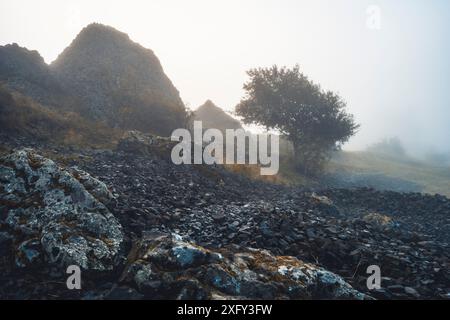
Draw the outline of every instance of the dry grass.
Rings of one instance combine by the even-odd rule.
[[[327,166],[326,171],[330,173],[343,172],[365,174],[381,174],[387,177],[400,179],[414,183],[423,187],[423,192],[431,194],[441,194],[450,197],[450,167],[441,167],[419,161],[408,159],[395,158],[369,152],[346,152],[344,151],[330,161]],[[254,179],[262,180],[274,183],[281,184],[305,186],[318,186],[319,182],[311,178],[303,176],[302,174],[295,170],[292,159],[285,157],[281,157],[280,162],[280,169],[277,175],[271,176],[260,176],[260,167],[257,165],[225,165],[227,169]]]
[[[307,186],[316,185],[317,182],[300,174],[292,165],[292,161],[286,158],[280,157],[280,163],[279,172],[275,175],[267,175],[265,176],[260,174],[261,166],[259,165],[236,165],[238,164],[230,165],[225,165],[225,169],[226,168],[231,171],[236,173],[241,174],[252,179],[254,179],[272,183],[296,186]]]
[[[417,184],[423,186],[423,192],[433,194],[437,193],[450,196],[450,167],[441,167],[410,159],[395,158],[370,152],[343,152],[337,157],[333,158],[328,167],[329,172],[346,171],[360,173],[375,173],[382,174],[389,177],[403,179]]]
[[[78,114],[73,112],[59,111],[57,112],[39,104],[30,98],[24,96],[16,92],[12,92],[1,86],[0,87],[0,129],[3,133],[32,138],[55,143],[80,147],[107,148],[114,146],[122,134],[119,130],[108,127],[102,124],[89,121]]]

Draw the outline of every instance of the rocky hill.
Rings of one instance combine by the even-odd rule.
[[[99,24],[92,24],[84,28],[68,48],[49,66],[44,61],[39,53],[14,45],[0,46],[0,80],[6,88],[19,92],[46,107],[56,110],[62,109],[76,112],[87,119],[104,123],[111,127],[126,129],[137,129],[144,132],[151,132],[167,136],[175,129],[185,126],[186,116],[185,108],[177,90],[165,74],[159,61],[153,52],[131,41],[127,35],[110,27]]]
[[[158,59],[153,52],[131,41],[127,35],[110,27],[99,24],[91,24],[82,30],[69,47],[65,49],[57,59],[50,66],[56,77],[78,97],[82,97],[84,110],[91,118],[105,120],[111,125],[129,129],[137,129],[141,131],[152,131],[160,134],[169,135],[174,128],[182,127],[183,123],[184,107],[178,92],[164,72]]]
[[[64,92],[60,84],[51,72],[44,60],[37,51],[31,51],[16,44],[10,44],[12,45],[0,46],[0,82],[12,90],[18,91],[39,103],[51,106],[60,105],[63,101],[62,97],[69,94]]]
[[[207,100],[204,104],[200,106],[194,111],[194,115],[193,120],[202,121],[203,128],[214,128],[223,131],[227,129],[241,129],[242,127],[241,123],[236,119],[232,117],[223,110],[214,104],[211,100]]]

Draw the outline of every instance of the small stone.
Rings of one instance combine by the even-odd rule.
[[[310,237],[311,239],[316,238],[316,235],[314,229],[310,228],[309,227],[306,231],[306,233],[309,239]]]
[[[400,285],[392,285],[387,287],[391,292],[396,293],[401,293],[405,291],[405,290],[404,286]]]
[[[237,228],[240,224],[240,222],[238,221],[234,221],[230,226],[233,228]]]
[[[224,214],[220,213],[216,213],[212,214],[212,216],[213,220],[217,221],[221,221],[225,220],[226,216]]]
[[[421,241],[417,243],[419,246],[426,247],[433,245],[434,245],[434,242],[432,241]]]
[[[140,293],[133,289],[128,287],[117,287],[113,289],[104,297],[107,300],[140,300],[144,298],[144,296]]]
[[[420,295],[414,288],[410,287],[405,287],[404,289],[405,293],[406,293],[415,297],[419,297]]]

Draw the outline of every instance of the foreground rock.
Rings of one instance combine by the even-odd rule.
[[[285,256],[274,256],[265,250],[247,249],[240,251],[228,248],[217,251],[212,251],[182,240],[180,236],[154,232],[149,232],[136,244],[129,257],[129,265],[123,275],[122,281],[135,286],[146,298],[193,299],[233,299],[237,298],[264,299],[363,299],[367,297],[355,290],[340,277],[330,272],[311,264],[305,263],[293,257]]]
[[[22,149],[0,159],[0,221],[2,228],[2,237],[10,240],[17,267],[36,266],[42,264],[57,265],[63,267],[74,264],[86,270],[104,271],[111,270],[118,263],[123,237],[121,226],[105,205],[114,199],[105,184],[76,168],[66,169],[59,167],[56,163],[37,154],[32,149]],[[10,246],[6,245],[2,247],[7,253]]]

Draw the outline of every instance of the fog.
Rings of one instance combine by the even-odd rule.
[[[361,149],[386,137],[398,137],[410,154],[421,155],[428,152],[450,152],[450,60],[450,1],[426,0],[367,1],[363,0],[257,1],[135,1],[48,1],[1,0],[0,5],[0,45],[15,42],[30,49],[38,50],[47,62],[53,61],[83,27],[92,22],[98,22],[110,25],[129,34],[132,39],[153,50],[159,58],[166,72],[180,92],[183,99],[191,108],[195,108],[209,98],[226,110],[231,111],[243,95],[242,85],[246,78],[245,70],[254,67],[265,67],[274,64],[290,66],[298,63],[305,74],[327,89],[339,92],[347,100],[349,110],[361,125],[360,131],[344,148],[351,150]]]

